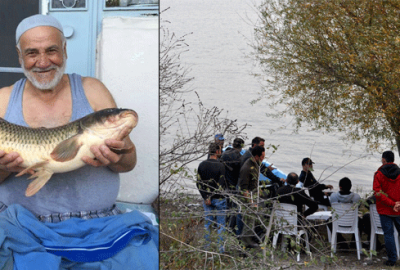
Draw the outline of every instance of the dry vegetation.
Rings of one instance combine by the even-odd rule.
[[[160,219],[160,269],[385,269],[383,263],[386,259],[386,252],[384,248],[378,251],[376,255],[370,258],[365,254],[361,254],[361,261],[357,260],[356,250],[352,249],[338,251],[332,259],[330,255],[330,245],[326,237],[326,226],[318,226],[318,235],[315,235],[311,241],[311,257],[303,251],[301,255],[301,261],[297,263],[295,250],[281,251],[280,245],[274,253],[274,261],[271,257],[272,248],[268,246],[254,249],[245,249],[231,232],[225,235],[225,243],[226,253],[219,254],[216,245],[209,250],[204,250],[203,226],[204,222],[202,200],[198,195],[177,194],[169,199],[164,197],[160,199],[161,214]],[[368,242],[365,233],[362,237],[364,244]],[[378,235],[380,243],[384,243],[383,237]],[[350,241],[351,235],[345,235],[346,239]],[[363,207],[361,211],[367,211]]]

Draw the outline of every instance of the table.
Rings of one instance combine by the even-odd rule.
[[[323,220],[327,221],[328,219],[332,217],[332,212],[330,211],[318,211],[314,213],[313,214],[306,217],[307,220]]]
[[[332,216],[332,212],[330,211],[318,211],[314,213],[313,214],[306,217],[307,220],[324,220],[325,222],[329,220]],[[327,224],[326,224],[328,239],[329,242],[331,242],[331,235],[332,233]]]

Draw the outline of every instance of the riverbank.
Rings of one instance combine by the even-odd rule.
[[[387,267],[383,264],[386,260],[386,250],[383,248],[371,259],[363,253],[358,261],[356,251],[351,249],[338,251],[333,261],[330,256],[330,245],[326,239],[326,230],[323,225],[317,230],[320,237],[314,238],[311,242],[312,257],[302,252],[300,262],[296,262],[296,254],[285,253],[277,254],[273,262],[270,256],[263,257],[263,248],[253,249],[243,249],[233,236],[227,236],[226,243],[226,254],[221,254],[212,250],[204,250],[203,229],[204,223],[202,201],[199,196],[190,196],[176,193],[175,196],[168,199],[160,198],[160,269],[313,269],[353,269],[357,270],[366,269],[393,269],[393,267]],[[378,236],[380,242],[384,243],[383,236]],[[265,253],[268,254],[271,250],[267,248]],[[367,242],[365,234],[362,241]],[[400,267],[394,267],[394,269],[400,269]],[[262,263],[264,258],[266,262]]]

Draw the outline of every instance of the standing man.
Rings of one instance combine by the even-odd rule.
[[[261,146],[255,146],[251,151],[252,156],[248,158],[241,168],[240,171],[238,186],[244,201],[247,206],[241,208],[244,209],[251,207],[258,207],[257,202],[259,188],[259,172],[261,163],[265,156],[265,148]],[[258,247],[258,244],[254,240],[255,232],[254,234],[255,224],[254,219],[245,213],[244,212],[243,222],[242,226],[240,221],[238,224],[239,230],[238,234],[243,234],[240,238],[246,247]],[[242,214],[237,218],[242,221]],[[242,227],[243,231],[241,232]]]
[[[385,151],[382,155],[382,166],[377,171],[374,176],[373,188],[376,201],[376,207],[380,217],[382,228],[384,232],[385,246],[387,251],[388,259],[384,264],[388,266],[394,266],[397,259],[397,255],[394,237],[394,232],[393,223],[398,231],[400,231],[400,214],[399,210],[400,206],[400,169],[394,162],[394,153],[391,151]]]
[[[299,177],[300,185],[300,187],[305,187],[309,189],[310,197],[311,197],[320,204],[328,206],[330,206],[330,204],[329,200],[323,190],[328,188],[333,190],[333,186],[331,185],[320,184],[315,178],[312,173],[313,169],[313,164],[315,164],[311,159],[307,157],[302,160],[302,170]]]
[[[214,138],[215,142],[216,143],[220,146],[221,150],[221,153],[224,145],[225,137],[224,139],[223,134],[216,134]]]
[[[267,167],[264,163],[261,163],[260,172],[262,174],[266,177],[272,181],[269,183],[273,185],[268,188],[267,187],[269,194],[270,192],[270,197],[274,197],[276,194],[276,190],[283,185],[283,184],[286,180],[284,178],[280,178],[278,177],[271,171],[275,169],[275,167],[274,169],[271,163],[271,165]],[[248,158],[252,157],[252,156],[251,152],[254,147],[259,146],[264,147],[265,145],[265,139],[264,139],[260,137],[254,137],[252,141],[252,146],[242,155],[241,160],[241,167],[246,162]]]
[[[207,247],[209,247],[211,242],[210,237],[210,232],[214,218],[214,214],[216,217],[216,221],[218,225],[218,231],[219,239],[218,237],[219,250],[222,254],[224,251],[222,233],[225,231],[226,211],[227,206],[225,197],[221,194],[224,190],[226,186],[225,177],[225,167],[216,157],[221,154],[221,148],[219,144],[211,143],[209,147],[209,152],[210,158],[200,163],[198,169],[198,179],[197,186],[203,199],[203,205],[205,213],[205,227],[206,231],[205,238],[207,243]]]
[[[222,151],[224,143],[225,140],[222,134],[216,134],[214,137],[214,142],[218,145],[219,145],[221,149],[221,153],[216,157],[219,158],[220,158],[221,155],[223,150]],[[208,154],[207,159],[211,158],[210,157],[210,154]]]
[[[225,168],[225,173],[227,185],[227,190],[229,190],[230,196],[234,196],[237,192],[236,193],[240,169],[240,161],[242,148],[244,144],[244,140],[240,138],[235,138],[233,142],[233,148],[226,149],[222,155],[220,159],[223,164],[224,164]],[[237,224],[236,219],[236,214],[232,212],[228,213],[229,217],[229,226],[234,232]],[[234,209],[236,205],[232,201],[229,197],[227,204],[229,210]]]
[[[235,138],[233,142],[233,148],[229,149],[228,149],[222,154],[221,159],[221,160],[225,166],[226,170],[226,178],[228,186],[228,189],[232,190],[236,190],[236,187],[238,180],[240,169],[240,161],[241,155],[240,153],[242,149],[244,143],[243,139],[239,138]]]
[[[67,124],[93,112],[108,108],[117,108],[116,104],[108,89],[98,79],[72,74],[64,74],[67,58],[66,41],[61,24],[53,16],[35,15],[22,20],[16,30],[16,46],[20,63],[26,77],[18,81],[13,85],[0,89],[0,116],[11,123],[34,128],[44,127],[51,128]],[[0,209],[6,209],[2,214],[23,207],[22,212],[32,214],[37,222],[47,222],[68,224],[76,220],[82,221],[80,229],[92,223],[93,218],[98,226],[97,230],[88,228],[87,236],[108,228],[104,223],[106,218],[119,219],[121,212],[115,205],[120,186],[119,173],[132,170],[136,164],[136,151],[125,154],[117,154],[111,151],[112,148],[121,149],[135,147],[126,133],[122,140],[106,140],[104,144],[90,147],[95,158],[85,157],[81,158],[87,165],[77,170],[53,175],[51,179],[38,193],[31,197],[25,197],[25,191],[30,181],[26,175],[15,177],[21,171],[22,157],[16,152],[7,153],[0,149]],[[140,247],[141,252],[149,255],[141,258],[136,256],[138,247],[126,248],[110,259],[104,258],[103,262],[114,269],[121,269],[121,265],[113,267],[114,262],[118,263],[118,256],[126,256],[120,259],[131,266],[140,264],[147,265],[149,269],[155,267],[158,256],[158,250],[143,243]],[[0,214],[0,222],[8,221]],[[21,257],[32,255],[25,252]],[[80,217],[72,220],[71,217]],[[131,219],[129,224],[136,220]],[[19,250],[11,250],[15,253]]]
[[[250,146],[248,150],[244,151],[246,152],[242,155],[241,160],[241,167],[246,161],[246,160],[252,156],[251,151],[255,146],[258,146],[265,147],[265,139],[258,137],[256,137],[252,139],[251,148]]]

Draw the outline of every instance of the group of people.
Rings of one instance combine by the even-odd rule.
[[[318,182],[312,172],[314,163],[308,156],[301,161],[302,169],[299,175],[294,172],[290,172],[285,179],[275,176],[272,165],[268,167],[262,162],[265,156],[264,139],[259,137],[253,138],[250,149],[244,150],[244,140],[237,137],[230,146],[223,148],[224,138],[222,134],[217,134],[214,141],[209,145],[209,158],[199,164],[197,186],[204,201],[206,238],[208,247],[210,243],[209,233],[213,224],[217,224],[218,230],[218,244],[220,252],[225,252],[222,234],[227,228],[234,232],[246,247],[258,247],[257,235],[254,235],[255,225],[242,213],[233,216],[231,211],[237,205],[231,200],[232,196],[245,203],[246,207],[264,207],[257,204],[259,198],[276,198],[279,202],[293,204],[297,206],[299,217],[303,219],[317,211],[319,205],[331,206],[332,203],[359,203],[361,199],[360,195],[351,191],[352,183],[348,176],[339,180],[339,192],[325,192],[326,189],[333,189],[333,185],[326,185]],[[394,162],[394,155],[392,151],[385,151],[382,156],[382,165],[375,174],[373,185],[374,195],[369,202],[376,202],[382,225],[388,258],[386,265],[394,265],[397,259],[393,230],[394,225],[400,232],[400,180],[400,169]],[[371,224],[367,213],[359,223],[360,230],[366,233],[369,240]],[[259,173],[266,176],[270,181],[267,188],[259,182]],[[345,240],[339,235],[338,243]],[[304,192],[307,188],[309,195]],[[241,212],[245,212],[242,206]]]
[[[292,187],[301,192],[302,199],[291,203],[298,204],[303,201],[309,208],[304,216],[311,214],[318,209],[318,204],[330,205],[328,200],[324,197],[323,190],[327,188],[333,189],[331,185],[320,184],[311,173],[313,161],[309,158],[303,159],[302,163],[303,169],[299,177],[296,173],[289,174],[288,178],[280,178],[273,173],[274,168],[272,164],[268,166],[263,162],[265,155],[265,139],[258,137],[253,138],[250,149],[244,150],[244,140],[240,138],[234,139],[233,144],[223,149],[224,139],[223,134],[217,134],[214,141],[209,146],[208,158],[199,164],[197,186],[204,201],[203,204],[206,220],[205,226],[206,230],[207,247],[210,243],[209,233],[213,223],[217,224],[219,236],[218,240],[220,252],[224,252],[223,240],[221,234],[228,227],[234,232],[246,247],[257,247],[259,242],[254,234],[255,224],[250,226],[249,216],[242,213],[233,214],[239,202],[258,207],[257,198],[267,199],[285,195],[293,192]],[[270,179],[268,185],[259,189],[259,173]],[[309,188],[312,199],[301,190],[301,186]],[[232,200],[233,195],[240,201]],[[229,214],[226,213],[231,210]]]

